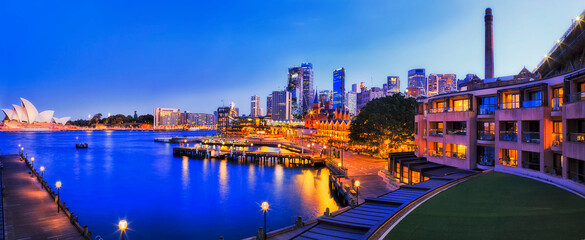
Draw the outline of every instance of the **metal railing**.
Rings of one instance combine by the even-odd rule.
[[[428,111],[428,113],[441,113],[445,111],[445,109],[443,108],[430,108]]]
[[[569,95],[569,102],[574,102],[585,101],[585,92],[576,92],[578,93],[573,93]]]
[[[484,105],[480,105],[479,108],[479,115],[494,115],[497,105],[495,104],[486,104]]]
[[[457,107],[448,107],[446,111],[447,112],[461,112],[466,111],[469,109],[466,107],[461,106]]]
[[[443,150],[438,151],[433,149],[431,149],[427,152],[429,152],[429,156],[434,157],[441,157],[443,156],[442,151]]]
[[[515,167],[519,165],[517,165],[517,161],[516,159],[512,159],[508,157],[504,156],[505,157],[499,158],[499,164],[502,165]]]
[[[553,139],[552,146],[554,146],[558,147],[562,146],[563,138],[563,134],[561,133],[554,133],[553,131],[552,136],[552,141]]]
[[[448,157],[456,158],[461,159],[466,159],[466,155],[465,153],[461,153],[449,151],[446,151],[445,155]]]
[[[501,103],[500,105],[500,109],[516,109],[520,107],[520,103],[518,102],[508,102],[504,103]]]
[[[557,97],[552,99],[552,110],[555,111],[561,111],[562,109],[563,99],[559,97]]]
[[[439,129],[429,129],[429,136],[440,137],[444,136],[443,135],[443,129],[441,128]]]
[[[480,131],[482,130],[478,131],[478,140],[482,140],[493,141],[495,139],[495,135],[494,131]]]
[[[484,166],[494,166],[494,155],[479,155],[477,159],[477,164]]]
[[[522,135],[522,141],[528,143],[540,143],[540,132],[523,132]]]
[[[517,141],[517,132],[515,131],[500,131],[499,140],[504,141]]]
[[[447,129],[447,134],[452,135],[466,135],[467,132],[466,129]]]
[[[571,142],[574,142],[585,143],[585,133],[569,133],[569,139],[567,139]]]
[[[532,100],[522,101],[522,107],[541,107],[542,105],[542,100],[538,99],[540,100]]]

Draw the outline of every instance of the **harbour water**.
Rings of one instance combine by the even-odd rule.
[[[49,183],[60,180],[63,184],[60,191],[62,199],[79,218],[80,223],[88,226],[93,233],[107,239],[118,239],[120,235],[116,225],[121,218],[129,221],[128,239],[217,239],[221,236],[227,239],[237,239],[255,235],[263,223],[260,205],[263,201],[269,202],[268,221],[268,231],[292,225],[299,215],[305,220],[321,216],[327,206],[332,212],[339,207],[330,194],[328,188],[329,171],[325,168],[320,169],[306,168],[289,168],[283,165],[265,166],[229,162],[225,160],[206,160],[172,156],[172,149],[177,144],[155,143],[153,139],[159,137],[204,135],[214,133],[205,131],[185,132],[106,131],[71,131],[67,132],[36,132],[0,133],[0,149],[2,154],[18,153],[17,145],[21,144],[29,157],[35,157],[34,165],[38,170],[40,166],[45,166],[44,176]],[[75,149],[76,137],[90,145],[88,149]],[[262,149],[268,151],[278,151],[275,149]]]

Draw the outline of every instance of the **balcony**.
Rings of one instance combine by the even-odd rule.
[[[509,157],[503,156],[505,157],[499,158],[499,164],[502,165],[516,167],[517,165],[517,161],[516,159],[512,159]]]
[[[495,135],[494,131],[478,131],[478,140],[494,141],[495,137]]]
[[[446,154],[444,154],[448,157],[456,158],[461,159],[466,159],[466,154],[464,153],[460,153],[456,152],[446,151]]]
[[[500,109],[516,109],[520,107],[520,106],[519,102],[509,102],[505,103],[501,103],[500,105]]]
[[[494,166],[494,156],[492,155],[479,155],[477,159],[477,164],[484,166]]]
[[[430,151],[429,149],[429,156],[434,157],[441,157],[443,156],[442,151],[443,150],[439,150],[439,151],[431,149]]]
[[[571,142],[585,143],[585,133],[569,133],[569,139],[567,139]]]
[[[444,136],[443,135],[443,129],[441,128],[439,129],[429,129],[429,136],[440,137]]]
[[[559,97],[557,97],[552,99],[552,110],[555,111],[561,111],[562,109],[562,107],[563,99]]]
[[[485,105],[480,105],[479,108],[479,115],[493,115],[495,114],[495,110],[497,105],[495,104],[487,104]]]
[[[449,107],[445,110],[448,110],[445,112],[461,112],[469,110],[467,108],[467,107],[460,106],[458,107]]]
[[[466,129],[447,129],[447,134],[452,135],[466,135]]]
[[[522,141],[528,143],[540,143],[540,133],[538,132],[523,132],[522,137]]]
[[[562,133],[554,133],[553,131],[552,136],[553,143],[552,141],[552,146],[558,147],[562,147],[563,137]]]
[[[517,132],[513,131],[500,131],[500,135],[499,140],[502,141],[517,141]]]
[[[585,101],[585,92],[578,92],[569,95],[569,102],[576,102]]]
[[[441,113],[445,111],[445,109],[443,108],[430,108],[428,111],[428,113]]]
[[[531,100],[523,101],[522,103],[522,107],[540,107],[542,106],[542,102],[539,98],[539,100]]]

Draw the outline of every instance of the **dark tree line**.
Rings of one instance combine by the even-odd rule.
[[[70,121],[70,125],[83,126],[91,126],[97,124],[113,125],[130,124],[153,124],[154,118],[151,114],[142,115],[135,117],[128,115],[126,116],[122,114],[111,115],[110,117],[102,118],[103,114],[99,113],[95,115],[89,120],[79,119],[74,121]]]

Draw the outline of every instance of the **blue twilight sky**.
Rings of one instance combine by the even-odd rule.
[[[316,90],[332,89],[332,70],[341,67],[346,67],[346,88],[350,89],[352,83],[365,82],[367,86],[382,86],[388,75],[399,75],[404,91],[408,69],[425,67],[428,73],[455,73],[459,78],[468,72],[484,76],[484,13],[486,6],[493,9],[494,21],[495,72],[497,76],[516,74],[525,66],[531,71],[585,7],[584,1],[546,1],[540,0],[518,1],[411,1],[297,1],[32,1],[2,0],[0,4],[0,62],[0,108],[8,108],[21,97],[29,99],[39,111],[53,109],[57,117],[87,118],[87,114],[104,113],[143,114],[152,112],[154,107],[173,107],[192,112],[211,112],[224,102],[234,101],[244,115],[250,113],[250,95],[259,95],[264,108],[267,94],[285,86],[288,68],[306,61],[313,62]]]

